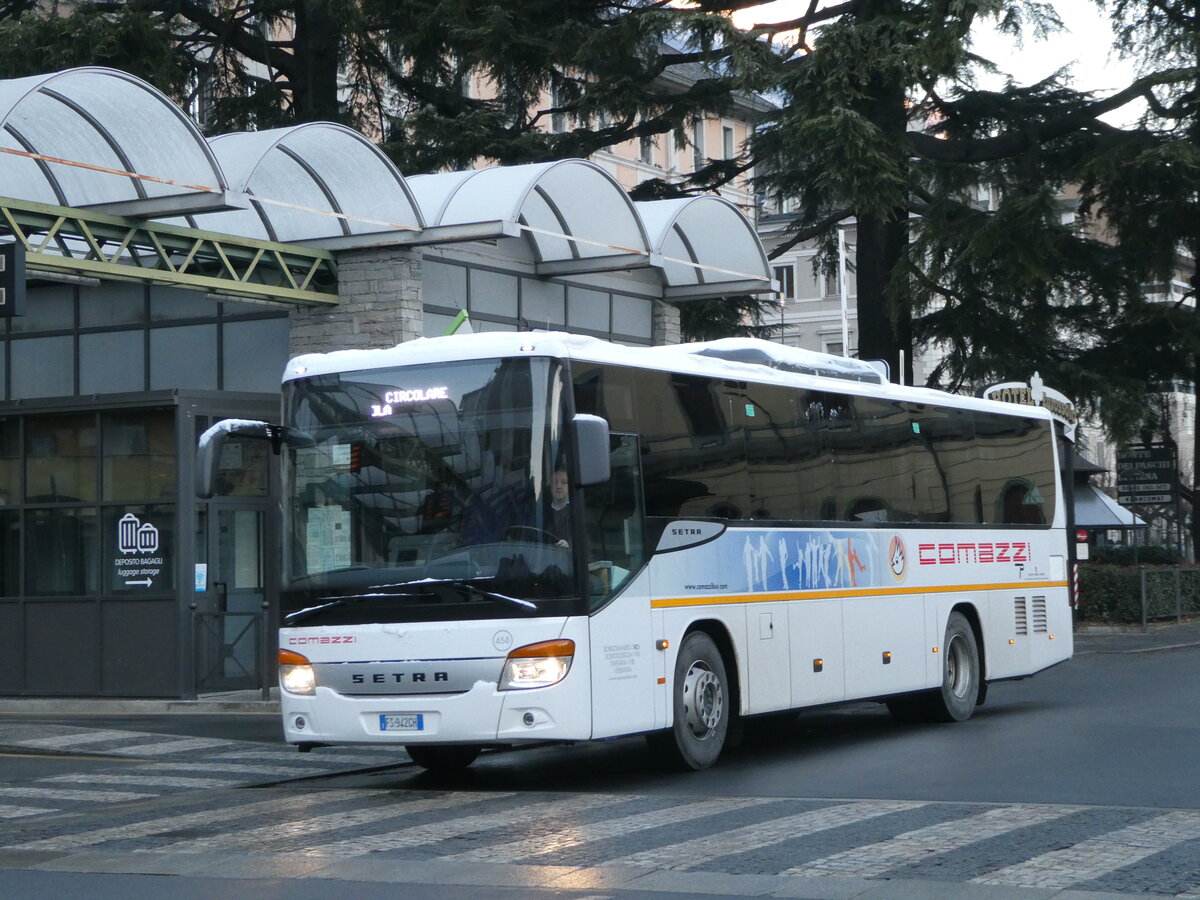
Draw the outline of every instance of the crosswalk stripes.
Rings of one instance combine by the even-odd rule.
[[[931,854],[952,851],[1019,828],[1051,821],[1076,812],[1081,807],[1065,806],[1035,806],[1015,807],[1007,806],[985,811],[973,817],[954,820],[903,833],[888,840],[862,846],[785,870],[780,874],[802,876],[851,875],[858,877],[881,875],[888,871],[926,858]]]
[[[293,844],[326,834],[386,821],[420,813],[449,809],[462,805],[506,798],[512,794],[457,793],[449,796],[418,799],[406,799],[382,806],[352,809],[333,813],[315,815],[300,821],[291,822],[282,834],[278,824],[274,823],[228,835],[224,834],[186,840],[156,847],[156,851],[193,853],[216,849],[224,851],[264,848],[280,842]]]
[[[1090,880],[1134,863],[1186,841],[1200,838],[1200,812],[1182,810],[1167,813],[1122,829],[1094,837],[1069,847],[1049,852],[973,879],[977,883],[1019,887],[1064,888],[1083,880]]]
[[[135,732],[112,730],[81,730],[40,738],[34,738],[15,741],[17,745],[31,749],[66,750],[117,740],[135,737],[144,739],[145,735]]]
[[[311,765],[315,767],[342,766],[366,767],[394,765],[407,760],[407,756],[397,748],[385,753],[378,752],[372,748],[365,748],[361,751],[351,751],[341,752],[324,748],[316,753],[302,754],[291,748],[275,749],[238,749],[218,754],[213,758],[222,759],[273,759],[300,765]]]
[[[544,836],[525,838],[493,846],[438,857],[448,861],[506,863],[520,859],[526,861],[609,838],[707,817],[720,815],[748,807],[770,804],[779,801],[763,798],[729,798],[691,803],[589,824],[585,827],[567,828],[548,839]]]
[[[39,815],[55,811],[55,810],[36,807],[24,807],[6,804],[0,804],[0,819],[6,819],[17,818],[28,816]]]
[[[84,775],[56,776],[17,786],[0,783],[0,805],[5,798],[27,800],[28,806],[0,806],[0,819],[61,813],[70,803],[76,807],[144,799],[168,793],[311,778],[354,770],[399,765],[409,760],[400,748],[345,747],[302,754],[287,746],[275,747],[222,738],[201,738],[111,729],[99,730],[59,725],[60,732],[48,735],[25,726],[0,727],[0,743],[30,751],[83,754],[138,764],[130,774],[101,772]]]
[[[35,787],[0,787],[0,798],[34,798],[42,800],[61,800],[103,802],[119,802],[151,798],[159,795],[153,793],[130,791],[115,791],[67,789],[57,789],[52,787],[39,786]]]
[[[343,858],[362,856],[374,852],[413,848],[432,845],[473,831],[510,828],[546,814],[545,803],[540,801],[509,808],[500,811],[478,814],[425,825],[419,829],[407,828],[364,837],[341,840],[307,849],[303,854],[307,856],[332,856]],[[554,802],[552,809],[554,816],[568,815],[623,802],[629,798],[619,795],[570,795]]]
[[[222,779],[196,776],[175,776],[146,774],[124,775],[105,773],[89,773],[52,776],[39,780],[39,783],[52,783],[126,785],[180,789],[197,789],[230,787],[242,783],[241,779],[226,778]]]
[[[305,798],[287,795],[271,799],[234,805],[221,809],[205,809],[193,813],[173,814],[132,823],[85,830],[77,833],[67,833],[37,840],[1,845],[0,849],[43,850],[73,850],[100,845],[110,841],[142,838],[195,826],[232,822],[255,815],[272,816],[289,812],[295,812]],[[326,803],[347,799],[356,795],[355,791],[330,791],[322,795],[322,801]]]
[[[919,808],[925,804],[920,802],[900,801],[858,801],[767,821],[652,849],[602,861],[603,865],[649,866],[654,868],[685,869],[731,852],[746,852],[805,835],[880,816]]]
[[[637,868],[743,874],[747,855],[761,862],[760,874],[800,881],[824,877],[885,878],[933,855],[957,858],[956,872],[973,863],[978,867],[955,880],[1010,888],[1067,889],[1091,882],[1200,837],[1200,811],[1176,810],[1148,816],[1146,810],[1109,808],[1107,831],[1043,853],[1030,852],[1029,835],[1089,809],[1080,806],[1019,804],[978,807],[922,801],[836,800],[796,813],[799,800],[775,797],[665,797],[611,793],[564,794],[472,791],[416,791],[396,793],[371,789],[323,789],[308,791],[275,788],[269,797],[235,792],[209,802],[196,796],[186,806],[166,810],[161,806],[127,807],[126,820],[95,827],[94,819],[45,820],[25,832],[27,840],[0,839],[4,850],[145,854],[206,854],[342,861],[374,854],[380,859],[422,859],[430,862]],[[808,846],[857,846],[788,867],[789,844],[809,837]],[[18,805],[19,793],[0,794],[15,803],[0,806],[0,820],[29,823],[37,808]],[[681,827],[691,838],[672,841]],[[1009,849],[997,851],[996,842],[1007,840]]]
[[[197,750],[210,749],[229,746],[230,742],[224,739],[204,738],[176,738],[168,741],[161,740],[111,748],[107,752],[120,756],[139,757],[154,757]]]

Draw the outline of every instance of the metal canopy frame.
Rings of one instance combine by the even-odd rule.
[[[158,223],[144,222],[98,212],[0,197],[0,233],[8,233],[25,247],[27,270],[165,284],[229,295],[310,305],[337,305],[336,259],[331,252],[317,248],[214,233]]]

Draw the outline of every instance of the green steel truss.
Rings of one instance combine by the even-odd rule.
[[[219,234],[154,222],[140,221],[103,213],[0,197],[0,235],[10,234],[25,246],[27,273],[38,271],[166,284],[216,293],[309,305],[333,305],[337,303],[336,262],[331,252],[308,247]]]

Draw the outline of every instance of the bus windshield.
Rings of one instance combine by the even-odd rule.
[[[285,624],[322,625],[570,614],[578,603],[572,551],[563,421],[564,379],[560,364],[548,358],[529,357],[444,363],[318,375],[285,384],[284,418],[290,429],[285,468],[287,576],[281,604]]]

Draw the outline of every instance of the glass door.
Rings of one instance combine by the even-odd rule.
[[[273,680],[274,617],[270,602],[277,577],[278,562],[268,549],[278,545],[269,492],[272,457],[269,445],[262,441],[228,441],[220,463],[216,497],[198,506],[194,595],[197,635],[196,679],[198,693],[257,688]]]

